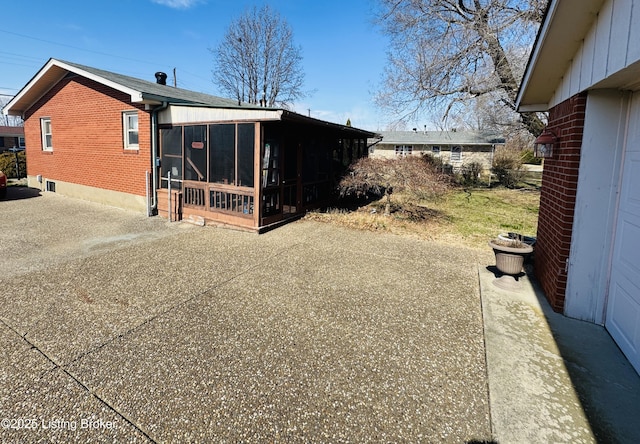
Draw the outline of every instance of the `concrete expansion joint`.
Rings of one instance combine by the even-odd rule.
[[[486,382],[485,386],[488,403],[488,416],[491,436],[495,441],[496,433],[494,423],[492,416],[492,402],[490,394],[489,375],[487,348],[487,325],[485,317],[485,310],[483,309],[482,290],[481,292],[482,286],[480,270],[483,265],[478,262],[477,288],[478,301],[480,305],[480,315],[482,319],[482,327],[483,335],[482,339],[484,350],[484,366],[486,378]]]
[[[56,370],[60,370],[91,396],[97,400],[101,404],[111,411],[124,421],[133,427],[153,443],[157,442],[152,438],[142,429],[104,399],[95,393],[83,382],[40,348],[26,337],[26,333],[22,335],[4,320],[0,318],[0,321],[6,328],[10,330],[28,344],[30,350],[34,350],[38,353],[48,362],[53,366],[38,376],[41,380],[45,375],[55,372]],[[101,344],[97,349],[101,348],[106,344]],[[75,361],[80,358],[75,358],[71,363]],[[83,354],[83,356],[90,353],[90,352]]]

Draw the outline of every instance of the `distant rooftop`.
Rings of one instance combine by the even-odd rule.
[[[382,136],[381,144],[403,144],[446,145],[489,145],[505,143],[504,137],[491,132],[475,131],[382,131],[378,133]]]
[[[24,127],[22,126],[0,126],[0,136],[24,136]]]

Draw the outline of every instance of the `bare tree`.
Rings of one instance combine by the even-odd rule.
[[[548,0],[378,0],[380,5],[378,20],[384,31],[390,38],[389,62],[385,70],[383,91],[377,97],[378,104],[397,113],[399,119],[413,117],[428,109],[437,109],[446,119],[453,110],[461,108],[478,98],[488,98],[493,107],[502,108],[493,115],[503,115],[505,107],[508,111],[504,124],[517,123],[533,135],[539,135],[544,125],[536,113],[515,114],[515,103],[519,85],[537,29],[543,16]]]
[[[0,126],[24,126],[24,122],[20,116],[3,115],[5,114],[1,112],[5,105],[13,98],[13,96],[4,94],[0,94]]]
[[[300,48],[294,45],[292,31],[285,20],[267,5],[259,9],[255,6],[230,25],[221,43],[215,48],[210,50],[214,55],[213,81],[226,94],[241,102],[245,102],[267,106],[288,106],[305,95],[302,91],[304,76],[301,66],[302,57]]]

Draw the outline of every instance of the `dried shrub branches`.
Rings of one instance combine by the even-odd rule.
[[[352,164],[349,170],[349,174],[344,177],[339,184],[339,192],[341,197],[374,197],[379,198],[386,194],[403,192],[419,199],[426,200],[440,197],[451,188],[451,178],[447,175],[439,173],[435,167],[424,159],[416,156],[396,159],[381,159],[363,158]]]

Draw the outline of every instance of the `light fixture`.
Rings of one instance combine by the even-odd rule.
[[[554,145],[556,144],[558,139],[555,134],[551,131],[545,128],[543,132],[535,139],[534,152],[534,157],[548,158],[553,156]]]

